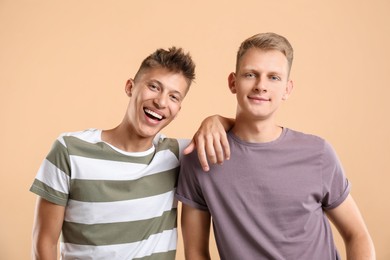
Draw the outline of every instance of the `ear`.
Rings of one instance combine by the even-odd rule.
[[[230,91],[234,94],[238,93],[237,92],[236,87],[236,74],[233,72],[231,72],[228,77],[228,84]]]
[[[132,90],[134,86],[134,80],[132,79],[128,79],[126,83],[125,90],[126,94],[130,97],[132,96]]]
[[[293,81],[290,79],[289,79],[286,86],[285,92],[282,97],[282,100],[287,100],[289,96],[290,96],[293,89]]]

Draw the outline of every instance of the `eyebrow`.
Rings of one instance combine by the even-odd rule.
[[[156,79],[152,79],[148,82],[154,83],[158,85],[162,88],[166,88],[166,87],[163,83]],[[177,90],[172,90],[172,92],[177,94],[181,97],[179,98],[183,98],[185,96],[185,92],[184,95],[179,91]]]
[[[273,70],[265,72],[260,71],[255,68],[251,67],[242,67],[241,70],[243,73],[250,72],[257,74],[262,74],[266,73],[267,75],[271,74],[272,75],[274,74],[282,76],[283,75],[284,75],[283,71],[281,71]]]

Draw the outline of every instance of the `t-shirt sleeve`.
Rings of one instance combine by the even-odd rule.
[[[179,176],[178,185],[176,191],[176,198],[182,202],[192,207],[202,210],[208,210],[207,204],[204,198],[201,187],[199,184],[199,175],[204,174],[208,174],[203,172],[198,159],[196,150],[191,153],[191,154],[183,156],[181,160],[180,172]]]
[[[350,191],[351,185],[345,175],[344,170],[338,157],[332,146],[329,143],[325,142],[324,145],[322,165],[323,194],[322,206],[325,210],[329,210],[335,208],[341,204],[348,196]]]
[[[44,160],[41,165],[30,189],[30,191],[47,200],[58,205],[66,206],[68,199],[69,190],[70,184],[70,166],[68,153],[67,149],[64,144],[63,140],[61,137],[55,141],[50,151],[47,156]]]

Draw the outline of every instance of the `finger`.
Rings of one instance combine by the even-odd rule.
[[[183,151],[183,154],[186,155],[192,153],[196,146],[194,139],[191,140],[191,141]]]
[[[216,162],[221,165],[225,159],[224,153],[223,150],[221,143],[221,141],[217,138],[214,137],[214,141],[213,145],[214,153],[216,156]]]
[[[205,147],[205,143],[204,143],[203,139],[199,139],[197,143],[196,142],[196,147],[199,161],[203,170],[207,172],[208,170],[209,172],[209,165],[207,159]]]
[[[221,136],[221,138],[220,143],[222,147],[223,153],[225,156],[224,160],[229,160],[231,155],[230,150],[230,145],[228,141],[226,133],[223,133],[225,134]]]
[[[206,138],[205,142],[205,149],[208,161],[212,164],[216,164],[217,163],[217,159],[215,145],[215,141],[214,143],[215,137],[211,135],[208,135],[204,137]]]

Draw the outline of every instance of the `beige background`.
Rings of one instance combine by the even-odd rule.
[[[378,259],[390,260],[390,224],[389,183],[390,140],[389,105],[387,101],[390,95],[389,72],[390,50],[390,2],[386,0],[314,1],[310,0],[282,1],[241,0],[237,1],[179,0],[117,1],[0,0],[0,120],[1,124],[0,241],[0,259],[28,259],[30,255],[31,231],[35,198],[28,190],[39,166],[54,140],[61,132],[81,130],[92,127],[105,129],[117,125],[122,118],[127,104],[124,85],[128,77],[132,77],[144,57],[159,47],[180,46],[191,52],[197,64],[197,79],[185,101],[179,117],[163,132],[170,136],[191,137],[204,116],[217,113],[233,117],[235,110],[235,100],[228,90],[226,82],[227,76],[234,68],[235,53],[242,40],[258,32],[272,31],[287,36],[295,48],[295,59],[292,72],[295,88],[291,97],[283,106],[279,114],[280,124],[324,137],[335,147],[353,184],[352,193],[360,207],[376,245]],[[183,259],[183,251],[181,243],[178,250],[178,259]],[[340,237],[336,235],[338,247],[344,252]],[[218,258],[213,246],[213,258]]]

